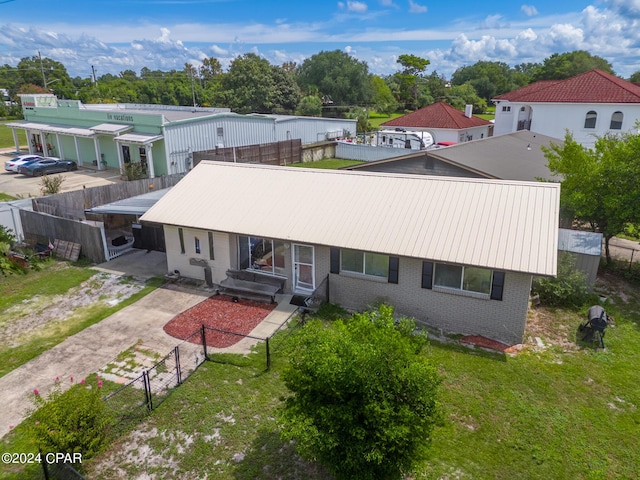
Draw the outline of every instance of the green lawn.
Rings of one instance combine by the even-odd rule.
[[[369,122],[374,129],[380,128],[381,123],[383,123],[393,119],[405,115],[402,113],[395,113],[388,115],[372,112],[369,116]]]
[[[16,200],[17,198],[2,192],[0,192],[0,202],[5,202],[13,200]]]
[[[13,138],[12,129],[3,125],[9,121],[0,121],[0,148],[15,147]],[[27,145],[26,135],[24,131],[19,129],[18,132],[18,136],[19,142],[22,147]]]
[[[637,287],[607,273],[606,285],[599,290],[609,298],[607,313],[616,319],[605,335],[606,349],[597,349],[576,339],[576,330],[586,313],[539,308],[531,312],[530,324],[541,326],[532,334],[541,338],[546,348],[538,348],[534,340],[527,341],[527,348],[514,356],[476,351],[454,345],[432,342],[427,354],[442,376],[441,400],[445,413],[444,423],[435,430],[430,459],[412,478],[447,479],[634,479],[640,462],[638,435],[640,424],[640,396],[637,355],[640,350],[640,293]],[[135,435],[122,437],[104,454],[84,464],[89,478],[134,478],[144,473],[162,478],[252,479],[257,478],[319,479],[329,478],[321,466],[298,459],[291,445],[279,439],[277,411],[286,392],[280,374],[287,361],[286,337],[272,340],[272,369],[265,371],[264,344],[252,356],[214,356],[212,362],[206,362],[139,425]],[[28,451],[22,425],[8,436],[5,451]],[[17,471],[0,466],[0,478],[23,479],[26,471]],[[283,335],[295,335],[297,330],[287,330]]]
[[[291,166],[306,168],[333,169],[337,169],[358,164],[365,163],[360,161],[354,160],[347,160],[331,158],[312,162],[308,162],[297,164],[292,164]]]

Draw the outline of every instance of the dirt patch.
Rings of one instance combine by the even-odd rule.
[[[164,330],[167,334],[182,340],[189,339],[193,343],[201,343],[200,336],[189,338],[194,332],[198,332],[203,325],[227,332],[242,334],[235,335],[214,330],[206,330],[206,342],[209,347],[223,348],[233,345],[242,339],[244,335],[248,334],[275,308],[276,304],[268,304],[242,299],[235,302],[228,296],[213,296],[180,314],[175,317],[165,325]]]
[[[105,273],[97,273],[81,284],[71,289],[63,295],[47,296],[35,295],[17,305],[7,309],[0,314],[0,344],[10,348],[20,345],[26,337],[39,336],[42,331],[65,321],[95,305],[114,306],[128,298],[139,291],[144,287],[144,283],[131,278]]]

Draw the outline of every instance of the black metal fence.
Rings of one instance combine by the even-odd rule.
[[[265,342],[265,366],[268,370],[271,365],[272,344],[273,338],[291,319],[287,319],[277,330],[267,337],[261,337],[219,329],[203,325],[196,331],[191,334],[181,343],[173,348],[170,352],[148,369],[144,370],[141,374],[118,389],[106,395],[104,399],[115,418],[114,428],[117,434],[122,434],[139,422],[151,411],[159,406],[168,396],[172,390],[194,373],[201,364],[210,359],[214,349],[206,345],[214,343],[214,334],[217,341],[238,337],[242,337],[240,341],[247,339],[257,342]]]

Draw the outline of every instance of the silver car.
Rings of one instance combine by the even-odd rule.
[[[44,159],[41,155],[27,154],[25,155],[20,155],[9,160],[5,162],[5,170],[8,172],[18,172],[20,166],[25,166],[33,162]]]

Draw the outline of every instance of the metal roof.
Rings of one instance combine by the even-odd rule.
[[[133,125],[119,124],[104,123],[89,128],[96,133],[111,134],[116,134],[133,129]]]
[[[202,161],[142,217],[144,221],[323,245],[542,275],[556,275],[560,184],[523,182],[295,168]]]
[[[602,233],[579,231],[559,228],[558,245],[558,249],[564,251],[600,257],[602,254]]]
[[[95,135],[93,131],[89,129],[75,126],[28,122],[12,122],[5,125],[14,128],[22,128],[28,130],[35,130],[45,132],[67,135],[90,137]]]
[[[119,214],[142,215],[170,190],[172,188],[166,188],[139,195],[107,204],[98,206],[85,210],[86,213],[103,214]]]
[[[114,137],[115,141],[123,143],[140,144],[148,144],[163,139],[163,135],[148,134],[140,133],[129,133]]]

